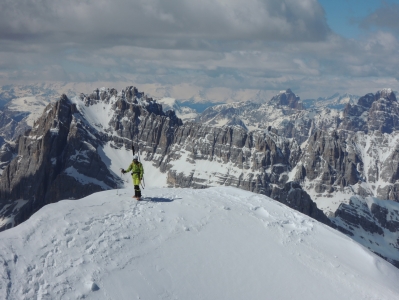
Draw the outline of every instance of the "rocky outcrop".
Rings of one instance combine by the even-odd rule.
[[[377,130],[383,133],[391,133],[395,130],[399,130],[399,104],[394,93],[391,89],[384,89],[374,94],[370,93],[360,98],[359,99],[357,105],[348,104],[344,109],[343,120],[340,129],[352,131],[359,131],[368,132]]]
[[[397,267],[399,267],[399,233],[399,204],[391,201],[384,201],[369,197],[364,198],[356,196],[353,196],[348,204],[341,204],[331,221],[336,225],[337,229],[346,234],[367,247],[372,251],[390,262]],[[375,239],[376,235],[381,238]]]
[[[293,109],[300,110],[304,109],[304,107],[299,97],[294,94],[289,88],[285,92],[281,92],[270,100],[270,103],[275,104],[279,106],[286,106]]]
[[[309,139],[302,158],[296,169],[295,179],[301,181],[307,179],[313,183],[308,188],[313,188],[318,193],[322,193],[327,192],[331,193],[337,190],[337,188],[356,184],[362,177],[358,170],[357,166],[361,163],[361,160],[355,151],[351,151],[351,145],[349,145],[345,136],[335,131],[330,134],[324,131],[316,131]]]
[[[46,112],[35,124],[34,128],[19,139],[18,155],[3,171],[0,181],[0,197],[2,206],[21,199],[29,201],[13,217],[14,225],[26,220],[31,215],[46,204],[58,201],[58,200],[78,197],[102,190],[98,184],[85,182],[84,177],[102,173],[106,175],[107,169],[93,149],[94,139],[88,139],[81,127],[81,123],[72,115],[76,112],[76,108],[64,94],[59,101],[48,106]],[[102,183],[109,188],[117,187],[111,179]],[[90,164],[90,168],[85,168],[85,163]],[[4,226],[11,226],[10,222]]]
[[[161,165],[161,170],[168,171],[170,185],[181,187],[194,187],[201,188],[216,184],[221,185],[230,185],[266,195],[270,195],[272,188],[272,184],[284,184],[289,179],[287,175],[295,164],[300,155],[300,148],[295,141],[285,139],[272,132],[247,132],[240,127],[226,127],[220,128],[201,125],[197,123],[190,123],[179,127],[175,134],[175,138],[171,149],[179,149],[179,151],[172,151]],[[207,175],[194,172],[204,163],[209,163],[215,171],[211,173],[212,180],[205,180]],[[175,166],[175,162],[180,159],[183,152],[187,159],[188,163],[183,170]],[[187,170],[192,170],[185,175],[181,175]]]
[[[317,194],[341,192],[348,188],[352,191],[351,195],[374,196],[383,199],[399,202],[399,135],[393,134],[384,134],[379,131],[375,131],[367,133],[360,132],[335,131],[331,133],[323,131],[318,131],[309,138],[303,150],[303,154],[295,168],[295,180],[305,183],[304,187],[309,193],[311,189]]]
[[[299,183],[295,182],[287,182],[282,188],[274,187],[270,197],[284,204],[321,222],[332,227],[333,225],[327,216],[322,212],[312,200],[308,194],[303,190]]]

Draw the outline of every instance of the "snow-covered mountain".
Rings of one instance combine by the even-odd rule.
[[[297,96],[289,89],[281,92],[268,101],[260,103],[258,102],[239,102],[214,106],[207,109],[195,119],[199,122],[214,126],[237,125],[242,127],[247,130],[264,130],[268,128],[272,128],[280,135],[290,138],[295,138],[300,144],[307,140],[310,135],[317,129],[329,131],[336,129],[339,125],[339,121],[340,111],[323,106],[306,109],[298,96]]]
[[[65,201],[45,206],[26,222],[12,229],[0,233],[0,274],[1,278],[0,291],[1,299],[233,299],[376,299],[393,300],[399,298],[399,270],[342,234],[265,196],[229,187],[219,187],[199,190],[150,188],[144,190],[145,200],[140,203],[131,198],[133,189],[114,190],[96,193],[78,201]]]
[[[338,229],[357,240],[399,267],[399,214],[394,202],[399,200],[396,166],[399,162],[396,156],[396,117],[387,111],[398,106],[389,89],[361,97],[356,105],[348,105],[344,111],[335,114],[335,110],[305,110],[297,96],[288,90],[272,98],[268,105],[263,104],[259,114],[271,118],[276,116],[281,125],[278,129],[270,126],[262,130],[249,131],[240,125],[220,126],[194,122],[183,123],[172,110],[164,112],[161,104],[132,87],[118,91],[114,89],[96,89],[92,94],[82,94],[71,99],[63,95],[56,103],[49,104],[32,129],[19,139],[17,156],[5,169],[0,180],[0,225],[3,230],[20,224],[45,205],[59,200],[80,198],[95,192],[127,186],[130,179],[121,177],[120,168],[126,168],[130,161],[132,144],[139,150],[146,172],[145,180],[147,185],[158,186],[204,188],[223,185],[233,186],[268,196],[315,219]],[[259,113],[256,109],[241,110],[233,105],[233,109],[244,111],[249,115]]]
[[[342,95],[338,94],[340,93],[335,93],[335,94],[329,97],[320,97],[316,99],[306,99],[302,101],[305,107],[308,108],[322,108],[326,107],[328,108],[341,110],[342,109],[348,104],[355,104],[360,97],[358,96],[346,93]]]
[[[193,121],[198,115],[198,113],[193,109],[189,107],[185,106],[181,106],[176,99],[168,97],[157,100],[157,102],[161,104],[162,104],[163,111],[172,110],[176,113],[177,117],[178,117],[184,122],[189,121]]]
[[[82,95],[69,100],[65,95],[56,103],[49,105],[44,113],[31,130],[19,140],[19,156],[6,168],[0,181],[0,195],[4,206],[0,213],[3,217],[2,226],[4,228],[20,223],[45,204],[67,198],[79,198],[94,192],[122,185],[119,169],[129,163],[130,159],[120,164],[120,159],[110,160],[115,157],[127,157],[116,153],[131,148],[132,143],[140,150],[144,160],[164,174],[151,179],[156,180],[158,184],[179,187],[204,187],[221,185],[233,185],[268,195],[280,194],[281,189],[296,189],[301,202],[289,201],[295,194],[279,197],[281,201],[323,222],[329,222],[308,196],[302,193],[299,186],[285,185],[288,178],[287,173],[295,163],[299,148],[295,141],[286,140],[273,133],[255,132],[249,135],[240,128],[215,128],[195,123],[182,124],[173,111],[162,112],[162,106],[132,86],[119,93],[113,89],[96,90],[90,95]],[[22,208],[13,200],[30,199]],[[46,182],[43,186],[30,182]]]

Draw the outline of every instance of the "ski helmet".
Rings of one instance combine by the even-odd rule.
[[[134,155],[133,158],[133,160],[138,160],[138,156],[136,155]]]

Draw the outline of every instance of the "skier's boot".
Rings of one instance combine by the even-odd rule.
[[[141,197],[141,191],[139,186],[137,185],[134,186],[135,190],[135,192],[134,199],[135,197],[137,201],[140,201]]]

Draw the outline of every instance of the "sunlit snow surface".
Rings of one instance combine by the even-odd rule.
[[[29,114],[25,119],[26,123],[30,126],[33,126],[34,121],[39,118],[42,114],[45,107],[47,106],[48,102],[37,98],[33,96],[34,97],[23,97],[14,99],[7,104],[7,108],[11,111],[15,111],[23,113],[29,113]]]
[[[97,193],[78,201],[68,200],[46,206],[24,223],[0,234],[0,299],[242,299],[399,299],[399,270],[344,235],[265,196],[229,187],[218,187],[200,190],[151,188],[144,190],[145,200],[140,202],[131,198],[133,189],[113,190]]]

